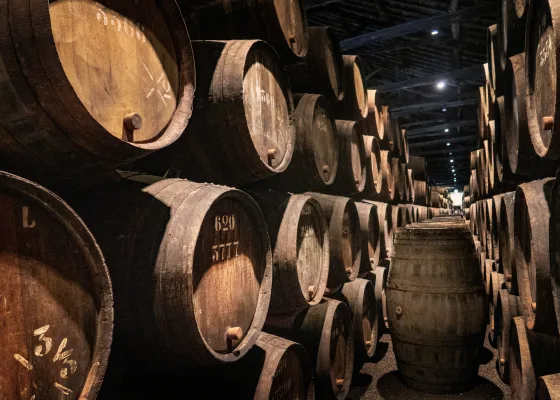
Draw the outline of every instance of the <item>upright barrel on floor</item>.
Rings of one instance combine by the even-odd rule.
[[[478,372],[480,352],[485,335],[486,297],[470,229],[463,223],[445,220],[429,223],[415,224],[395,232],[392,263],[387,284],[387,312],[398,369],[405,383],[418,390],[435,393],[461,391],[472,386]]]
[[[0,375],[0,394],[5,399],[66,398],[95,399],[102,382],[109,356],[113,330],[113,297],[107,267],[100,249],[92,235],[78,216],[66,203],[49,191],[33,183],[10,174],[0,172],[0,206],[2,210],[0,229]]]

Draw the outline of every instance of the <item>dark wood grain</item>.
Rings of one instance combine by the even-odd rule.
[[[298,314],[283,316],[268,317],[266,323],[265,330],[296,341],[304,346],[311,358],[314,368],[316,399],[345,399],[348,393],[352,377],[354,353],[354,337],[351,312],[344,303],[336,300],[328,299]]]
[[[312,94],[302,94],[294,96],[298,102],[294,114],[296,132],[294,153],[290,163],[285,171],[257,183],[256,186],[272,188],[278,190],[301,193],[310,190],[316,190],[321,191],[327,189],[334,181],[337,174],[339,162],[339,143],[335,121],[332,115],[332,108],[324,96]]]
[[[308,29],[309,37],[309,45],[307,54],[305,58],[287,66],[286,69],[290,77],[294,91],[301,93],[315,93],[324,95],[332,104],[337,103],[343,99],[345,94],[344,65],[342,55],[337,38],[333,29],[326,26],[315,26]]]
[[[339,290],[342,285],[347,281],[351,281],[357,278],[360,269],[362,253],[362,235],[358,211],[354,201],[345,197],[333,196],[309,192],[305,193],[318,201],[326,215],[329,226],[329,237],[330,267],[328,280],[327,284],[328,292],[333,293]]]
[[[393,256],[387,284],[387,312],[398,368],[406,384],[421,391],[436,393],[460,391],[473,385],[478,372],[480,353],[485,334],[486,316],[486,300],[480,271],[470,229],[465,224],[462,218],[439,217],[430,222],[414,224],[395,233]]]
[[[112,340],[113,324],[113,300],[110,280],[102,253],[93,236],[73,210],[57,196],[34,183],[0,171],[0,203],[3,211],[0,235],[0,338],[3,344],[0,348],[0,386],[6,399],[33,398],[65,398],[96,399],[106,369]]]
[[[3,67],[0,73],[4,103],[0,110],[0,119],[5,129],[1,135],[10,135],[13,145],[2,148],[4,153],[19,152],[23,147],[25,156],[3,167],[43,181],[55,181],[69,176],[74,178],[82,171],[117,165],[144,156],[173,142],[182,134],[190,117],[194,93],[194,64],[189,38],[175,1],[148,1],[143,8],[132,7],[126,2],[111,1],[101,7],[93,1],[79,2],[66,0],[51,3],[33,2],[23,5],[15,1],[5,2],[0,11],[0,29],[4,33],[0,46]],[[132,136],[123,136],[123,119],[129,113],[139,113],[143,118],[143,127]],[[39,169],[28,168],[34,164],[53,169],[53,174],[42,174]],[[98,57],[103,52],[107,57]]]
[[[248,39],[260,39],[270,43],[281,56],[283,60],[294,60],[305,56],[308,51],[308,31],[306,15],[302,0],[289,0],[285,1],[261,0],[250,2],[238,0],[213,0],[192,2],[188,0],[181,0],[177,3],[182,8],[190,31],[194,39],[201,40]]]
[[[298,311],[320,302],[325,292],[329,273],[330,255],[329,236],[327,220],[319,203],[311,197],[306,195],[292,195],[269,191],[251,191],[250,193],[257,202],[265,217],[273,251],[273,281],[270,308],[270,313],[284,313]]]

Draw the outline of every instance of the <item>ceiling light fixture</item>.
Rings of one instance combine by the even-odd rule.
[[[444,81],[439,81],[436,86],[439,90],[441,90],[445,88],[446,84]]]
[[[439,32],[437,28],[433,28],[431,32],[431,36],[432,35],[434,36],[439,34]]]

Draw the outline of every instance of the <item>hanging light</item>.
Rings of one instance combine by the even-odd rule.
[[[446,84],[444,81],[439,81],[436,86],[437,88],[437,89],[441,90],[445,88]]]
[[[437,28],[433,28],[431,32],[431,35],[434,36],[439,34],[439,32]]]
[[[449,132],[449,129],[446,128],[445,131],[446,133]]]

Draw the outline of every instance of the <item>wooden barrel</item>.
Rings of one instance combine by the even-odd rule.
[[[387,312],[398,369],[406,384],[418,390],[436,393],[461,391],[473,384],[478,372],[479,356],[485,333],[485,297],[481,274],[477,264],[476,255],[471,233],[464,223],[446,223],[437,222],[418,224],[397,231],[394,240],[394,252],[387,285]],[[418,269],[419,262],[424,268]]]
[[[489,343],[493,346],[491,347],[497,348],[497,343],[499,332],[497,328],[498,320],[498,316],[496,310],[499,292],[503,289],[505,281],[504,275],[496,271],[492,271],[490,275],[490,279],[489,284],[490,292],[488,297],[489,309],[489,330],[488,335]]]
[[[394,205],[392,208],[392,229],[390,239],[392,243],[393,241],[394,235],[397,229],[406,226],[407,216],[407,209],[402,207],[401,205]]]
[[[492,215],[491,228],[492,239],[493,253],[493,257],[500,265],[499,270],[502,271],[501,262],[501,256],[499,250],[499,241],[500,231],[499,233],[500,226],[501,206],[501,200],[504,194],[500,194],[492,197],[491,202],[491,209],[490,211]]]
[[[138,390],[118,398],[156,398],[161,395],[161,388],[165,386],[165,393],[169,396],[180,397],[186,386],[193,388],[193,392],[197,398],[225,398],[230,396],[239,399],[265,400],[270,399],[314,399],[313,369],[310,358],[305,349],[301,344],[267,333],[261,332],[253,348],[240,361],[208,368],[187,369],[186,371],[166,371],[165,376],[153,376],[137,378],[128,385]],[[221,380],[216,386],[216,376]]]
[[[343,73],[344,65],[341,50],[333,28],[326,26],[315,26],[308,29],[309,42],[307,56],[293,64],[287,65],[286,70],[289,75],[294,91],[301,93],[315,93],[324,95],[331,103],[335,103],[343,99],[345,90],[345,83]]]
[[[353,200],[345,197],[333,196],[315,193],[305,193],[319,202],[327,218],[329,226],[329,245],[330,265],[327,286],[329,293],[336,292],[345,282],[354,280],[358,275],[360,269],[362,253],[362,242],[360,220],[356,205]]]
[[[537,385],[537,400],[556,400],[560,399],[560,374],[551,374],[539,378]]]
[[[95,399],[103,380],[111,347],[113,327],[113,300],[110,280],[103,256],[93,236],[75,212],[61,199],[46,189],[32,182],[4,172],[0,172],[0,202],[4,213],[0,235],[0,314],[2,322],[0,354],[3,360],[0,364],[0,385],[3,397],[16,399],[23,398],[60,398],[66,396],[84,399]]]
[[[497,341],[498,358],[497,363],[497,369],[501,379],[508,384],[510,383],[509,370],[509,349],[510,329],[513,318],[521,315],[518,301],[518,297],[508,293],[507,289],[501,289],[498,293],[497,301],[494,310],[495,320],[495,324],[494,328]]]
[[[297,59],[306,55],[308,50],[308,31],[306,15],[303,2],[299,0],[292,0],[280,3],[261,0],[253,2],[240,2],[233,0],[209,0],[199,4],[193,3],[189,0],[179,0],[178,3],[185,15],[192,37],[199,40],[248,39],[260,39],[270,43],[283,59],[288,60]]]
[[[381,338],[384,333],[388,332],[387,318],[386,305],[386,288],[388,273],[388,269],[390,265],[390,259],[389,262],[384,264],[386,266],[382,267],[378,266],[373,273],[373,279],[375,287],[375,292],[376,308],[378,316],[378,337]]]
[[[340,119],[345,119],[358,120],[366,117],[368,113],[367,83],[363,74],[364,69],[360,57],[355,55],[343,55],[344,69],[343,71],[345,83],[345,93],[344,98],[341,104],[337,109],[338,112],[337,117]]]
[[[522,311],[529,329],[539,332],[557,335],[559,330],[558,323],[560,312],[554,299],[556,293],[551,275],[549,248],[550,191],[554,182],[553,178],[548,178],[519,185],[516,190],[514,208],[514,226],[515,260],[518,290],[522,307]]]
[[[255,350],[243,359],[243,363],[247,368],[243,369],[248,376],[244,376],[236,380],[238,385],[247,388],[249,396],[256,400],[275,398],[308,398],[308,393],[313,390],[313,371],[309,357],[302,345],[283,338],[262,332],[255,344]],[[256,387],[253,394],[249,392]]]
[[[557,160],[560,156],[560,138],[555,133],[558,122],[556,111],[556,105],[560,96],[557,92],[558,85],[557,80],[558,68],[555,55],[559,44],[556,34],[557,28],[553,17],[558,11],[559,4],[555,1],[547,1],[533,2],[529,3],[526,32],[525,66],[527,79],[527,106],[530,134],[534,149],[539,156]]]
[[[405,129],[401,129],[400,131],[402,147],[401,146],[400,158],[401,162],[407,164],[409,163],[409,153],[408,140],[406,135],[406,131]]]
[[[385,133],[381,109],[380,96],[377,92],[377,90],[368,90],[367,93],[368,109],[368,113],[366,119],[369,134],[375,137],[379,141],[381,146],[385,149],[388,141],[388,138]]]
[[[487,108],[488,106],[487,101],[486,86],[479,87],[478,96],[477,120],[478,124],[477,123],[478,130],[477,132],[479,139],[483,140],[487,138],[487,133],[488,115]],[[487,74],[488,64],[484,64],[485,73]]]
[[[499,239],[498,237],[500,256],[500,265],[506,281],[506,286],[509,292],[517,295],[517,278],[513,271],[515,267],[514,257],[514,212],[515,192],[508,192],[503,195],[501,199],[499,225]]]
[[[488,27],[487,38],[487,57],[489,69],[491,86],[496,96],[501,96],[503,93],[503,76],[500,63],[500,55],[501,51],[500,47],[500,43],[498,39],[498,28],[496,24]]]
[[[273,252],[273,282],[269,312],[278,313],[297,311],[320,302],[325,292],[329,273],[329,238],[327,221],[322,209],[317,201],[308,195],[293,195],[269,191],[250,191],[251,195],[256,201],[262,211],[265,218]]]
[[[404,200],[403,183],[404,178],[401,174],[401,170],[400,163],[399,159],[396,157],[392,157],[390,161],[391,163],[391,169],[393,178],[394,186],[394,193],[393,202],[398,203],[402,202]]]
[[[526,104],[525,58],[525,53],[521,53],[509,58],[504,74],[505,88],[504,104],[507,121],[509,122],[507,129],[503,132],[507,150],[511,171],[515,174],[530,176],[534,175],[536,171],[537,157],[532,145],[530,136]]]
[[[477,205],[478,204],[474,203],[470,205],[470,227],[473,234],[477,236],[478,239],[478,233],[477,212]]]
[[[379,254],[378,263],[387,258],[392,245],[392,206],[386,203],[364,200],[364,203],[375,205],[377,212],[378,226],[379,232],[378,236],[379,250]]]
[[[367,161],[365,155],[364,141],[359,133],[359,128],[356,121],[336,120],[336,134],[338,141],[339,152],[338,155],[338,170],[334,181],[328,189],[329,193],[345,195],[359,193],[363,192],[366,184],[366,171]]]
[[[499,8],[498,31],[498,39],[500,43],[500,65],[503,71],[505,70],[507,65],[508,57],[522,53],[525,49],[525,30],[526,20],[524,17],[520,18],[516,15],[516,3],[524,3],[525,0],[519,1],[501,0],[501,7]]]
[[[187,125],[192,110],[195,85],[195,75],[192,50],[188,34],[176,3],[171,1],[149,1],[140,9],[130,0],[108,6],[92,1],[84,1],[78,10],[68,1],[47,3],[40,9],[15,3],[5,7],[5,12],[18,21],[10,26],[7,16],[0,27],[2,44],[3,85],[0,93],[5,106],[0,110],[1,168],[46,181],[69,178],[82,179],[84,170],[128,162],[167,146],[179,138]],[[87,29],[78,29],[87,20]],[[42,21],[31,29],[33,21]],[[150,32],[150,38],[143,32]]]
[[[378,199],[383,200],[383,186],[382,167],[381,152],[378,140],[372,136],[365,135],[363,137],[366,161],[366,182],[363,194],[364,197],[374,200]]]
[[[128,179],[69,196],[98,239],[107,260],[115,292],[115,351],[122,353],[139,369],[148,370],[210,365],[234,361],[242,358],[254,344],[264,323],[269,305],[272,282],[272,255],[265,221],[257,204],[250,196],[236,189],[175,179],[164,179],[130,174]]]
[[[527,10],[528,0],[516,0],[515,3],[515,12],[517,17],[520,18],[526,18],[526,14]]]
[[[428,218],[428,207],[423,206],[419,206],[418,209],[418,213],[417,222],[423,222],[427,220]]]
[[[426,181],[426,162],[424,157],[409,155],[408,168],[412,169],[414,173],[414,179],[419,180]]]
[[[381,144],[383,149],[392,152],[394,151],[395,145],[393,134],[392,118],[389,110],[389,106],[382,106],[381,110],[381,120],[383,124],[384,128],[384,132],[386,139]]]
[[[364,276],[373,270],[379,263],[380,249],[380,232],[378,214],[376,205],[369,203],[355,202],[358,212],[361,230],[362,246],[360,270],[359,271],[359,276]]]
[[[379,316],[377,309],[374,284],[370,280],[362,279],[357,279],[353,282],[344,284],[340,293],[339,298],[347,304],[352,314],[352,329],[354,336],[354,370],[358,371],[362,368],[363,364],[374,356],[377,346],[378,338]]]
[[[284,172],[275,175],[263,181],[258,182],[257,185],[264,186],[279,190],[293,192],[303,192],[311,189],[316,190],[324,190],[335,181],[339,163],[339,147],[335,122],[331,112],[331,107],[324,96],[312,94],[295,95],[297,103],[294,115],[296,132],[294,152],[291,161]]]
[[[511,325],[510,334],[509,365],[512,399],[517,400],[531,400],[535,399],[537,386],[536,384],[539,377],[560,372],[560,364],[557,362],[560,357],[560,340],[556,337],[538,333],[527,329],[525,322],[523,317],[514,317]]]
[[[351,313],[345,303],[332,299],[328,299],[297,314],[286,316],[271,316],[267,319],[265,329],[270,332],[302,344],[309,354],[314,370],[315,392],[318,399],[344,399],[349,391],[352,376],[354,353],[354,339]]]
[[[415,179],[413,185],[414,183],[414,204],[422,206],[425,206],[427,203],[427,185],[426,181],[420,180]]]
[[[550,268],[552,276],[551,284],[553,296],[555,303],[556,318],[559,323],[559,331],[560,329],[560,269],[560,180],[558,174],[550,194],[551,198],[550,213],[550,230],[549,241],[550,261],[551,263]]]
[[[176,158],[173,166],[179,176],[199,181],[235,185],[247,184],[285,171],[292,158],[295,142],[295,128],[293,118],[293,100],[289,82],[279,63],[278,57],[270,46],[262,41],[249,40],[245,41],[193,41],[198,82],[196,109],[193,120],[182,139],[174,147]]]
[[[389,150],[380,150],[381,164],[380,162],[381,167],[382,189],[379,195],[379,199],[382,201],[393,201],[395,192],[394,178],[392,170],[392,166],[390,154]]]
[[[489,198],[483,201],[485,202],[484,209],[484,218],[486,234],[485,233],[486,250],[488,258],[494,259],[494,251],[495,249],[493,241],[493,235],[492,230],[495,224],[493,218],[495,214],[492,212],[493,204],[493,198]]]
[[[476,169],[476,162],[477,154],[477,150],[475,150],[470,152],[470,169],[472,170]]]

